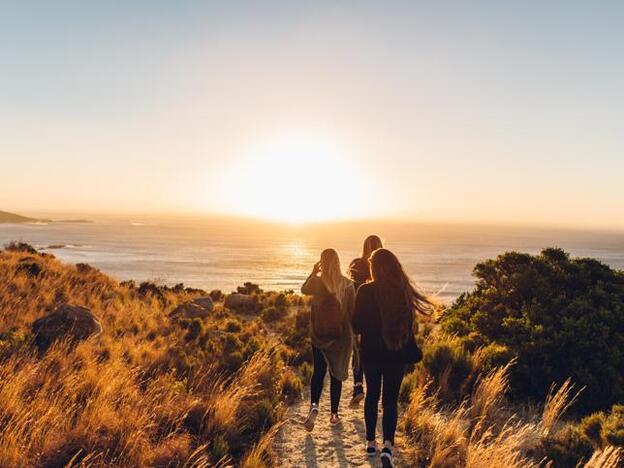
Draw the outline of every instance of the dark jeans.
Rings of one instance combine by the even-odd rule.
[[[314,367],[311,379],[311,403],[318,404],[321,396],[325,375],[327,371],[327,364],[323,353],[317,348],[312,345],[313,357],[313,365]],[[337,414],[338,410],[342,387],[342,382],[330,375],[330,390],[331,412]]]
[[[404,364],[387,363],[389,364],[364,364],[364,372],[366,380],[366,393],[364,411],[365,415],[366,433],[366,437],[369,442],[375,440],[375,435],[378,412],[378,404],[383,387],[382,401],[383,411],[382,424],[384,441],[389,440],[393,445],[396,430],[398,415],[398,399],[400,387],[403,379],[405,368]]]
[[[360,366],[356,366],[356,363],[355,354],[352,359],[352,367],[354,382],[354,387],[357,383],[362,384],[364,375],[363,367],[360,361]]]

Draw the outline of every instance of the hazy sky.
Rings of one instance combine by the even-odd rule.
[[[527,1],[523,2],[413,1],[250,2],[166,1],[18,1],[0,3],[0,210],[21,211],[223,212],[301,220],[340,217],[378,217],[548,223],[624,227],[624,2]]]

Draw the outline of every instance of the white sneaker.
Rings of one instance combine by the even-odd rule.
[[[315,421],[315,420],[318,415],[318,406],[316,405],[312,405],[310,409],[309,413],[304,423],[303,424],[305,429],[309,432],[310,432],[314,429]]]

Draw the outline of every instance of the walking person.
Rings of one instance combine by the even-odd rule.
[[[433,303],[415,288],[406,274],[396,256],[386,248],[374,251],[370,259],[372,281],[364,284],[358,289],[354,313],[352,321],[354,332],[361,335],[361,356],[367,388],[365,400],[365,418],[367,445],[366,451],[369,456],[375,456],[379,450],[376,441],[376,428],[379,400],[381,395],[383,408],[382,426],[383,430],[383,446],[380,455],[383,468],[393,468],[392,454],[398,416],[398,396],[406,364],[418,362],[422,358],[422,354],[415,341],[415,313],[429,315],[433,310]]]
[[[354,305],[355,291],[352,281],[345,277],[341,271],[339,256],[334,249],[326,249],[321,254],[320,261],[315,264],[311,273],[301,288],[302,294],[312,295],[311,328],[311,335],[313,359],[313,372],[311,380],[311,401],[310,410],[303,427],[312,432],[319,409],[319,402],[326,373],[329,369],[330,385],[331,424],[340,423],[338,412],[342,388],[342,382],[348,378],[348,370],[354,343],[354,338],[351,326],[351,319]]]
[[[363,244],[362,255],[351,262],[349,268],[349,275],[354,284],[356,292],[362,284],[366,283],[371,279],[369,258],[374,251],[383,247],[381,239],[376,235],[370,235],[365,239]],[[364,398],[363,379],[363,371],[362,367],[354,355],[352,362],[353,377],[354,383],[352,397],[349,406],[356,409]],[[356,346],[359,346],[359,340],[356,335]]]

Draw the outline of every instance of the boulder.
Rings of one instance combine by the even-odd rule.
[[[193,300],[192,303],[198,305],[211,312],[214,310],[214,303],[211,297],[209,296],[202,296]]]
[[[101,333],[102,327],[96,316],[88,309],[84,307],[67,304],[62,304],[52,312],[33,322],[32,327],[32,331],[35,336],[35,344],[42,351],[44,351],[57,340],[62,338],[66,338],[75,343],[86,339],[91,336],[96,336]]]
[[[186,318],[190,319],[197,318],[205,318],[211,313],[212,309],[205,308],[200,305],[193,302],[188,302],[179,305],[169,313],[169,317],[174,318]]]
[[[253,295],[244,294],[238,293],[233,293],[226,296],[224,303],[224,307],[231,309],[245,309],[254,308],[257,303],[257,297]]]

